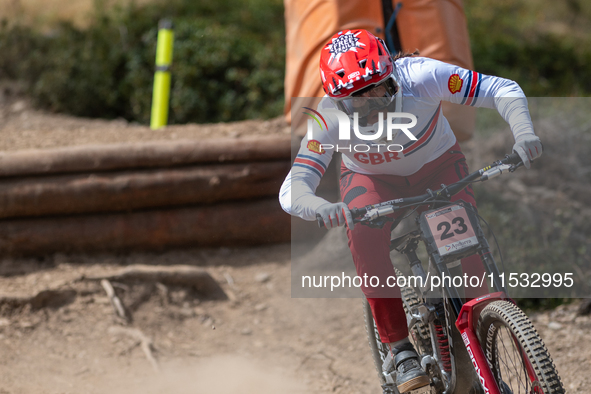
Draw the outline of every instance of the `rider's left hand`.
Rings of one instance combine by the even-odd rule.
[[[354,224],[351,213],[347,205],[343,202],[336,203],[329,203],[322,205],[318,208],[316,212],[322,219],[326,228],[335,228],[339,226],[343,226],[346,223],[350,230],[353,230],[355,225]]]
[[[542,144],[540,140],[537,136],[531,134],[527,134],[527,135],[519,137],[513,147],[514,152],[518,153],[526,168],[529,169],[531,166],[530,162],[534,159],[541,156],[543,149]]]

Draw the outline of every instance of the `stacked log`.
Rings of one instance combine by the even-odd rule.
[[[91,213],[133,211],[141,209],[198,204],[209,204],[224,201],[260,198],[277,194],[281,183],[290,168],[289,160],[200,166],[190,166],[179,168],[58,175],[0,180],[0,218],[27,217]]]
[[[168,247],[186,246],[254,245],[290,241],[290,217],[280,209],[277,197],[280,186],[290,168],[291,140],[289,136],[279,137],[267,136],[263,138],[222,139],[198,141],[151,142],[136,144],[117,144],[0,153],[0,253],[35,255],[55,252],[133,250],[160,250]]]
[[[291,139],[287,136],[267,136],[255,138],[195,140],[165,141],[155,141],[132,144],[93,145],[40,150],[33,149],[14,152],[0,152],[0,177],[65,173],[71,173],[146,168],[159,168],[201,163],[243,162],[279,160],[290,160]]]
[[[171,247],[249,246],[270,243],[287,242],[290,238],[290,223],[289,216],[282,212],[275,197],[247,202],[236,202],[206,206],[195,206],[183,208],[164,208],[145,211],[113,213],[97,215],[93,214],[10,220],[4,221],[0,226],[0,251],[5,255],[40,255],[53,252],[79,252],[145,250],[161,250]]]

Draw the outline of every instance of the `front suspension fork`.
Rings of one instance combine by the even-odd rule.
[[[504,292],[495,292],[497,293],[488,294],[465,303],[462,308],[456,322],[456,326],[460,332],[463,341],[481,385],[486,394],[501,394],[500,390],[488,363],[474,329],[474,325],[475,309],[481,310],[485,306],[493,301],[500,300],[508,300]]]

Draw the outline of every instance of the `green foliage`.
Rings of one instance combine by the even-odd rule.
[[[574,0],[567,2],[551,2],[547,0],[517,2],[509,0],[465,0],[464,5],[468,22],[475,67],[478,71],[515,80],[521,85],[527,96],[537,97],[560,96],[585,96],[591,94],[591,71],[588,65],[591,58],[591,41],[589,37],[589,29],[591,18],[591,10],[583,9],[584,1]]]
[[[186,0],[177,0],[166,2],[158,2],[142,7],[130,5],[104,11],[98,1],[92,24],[83,30],[66,23],[60,24],[50,35],[44,35],[30,28],[19,26],[9,27],[5,22],[0,29],[0,75],[28,82],[31,95],[39,106],[56,111],[91,117],[119,117],[149,123],[158,19],[168,17],[174,21],[175,39],[172,72],[170,123],[226,121],[279,115],[283,106],[283,84],[285,57],[282,3],[278,0],[253,0],[249,1],[227,0],[223,2],[194,2]]]
[[[171,95],[171,122],[182,123],[193,121],[225,121],[263,116],[268,117],[279,114],[283,105],[281,98],[283,91],[283,67],[285,54],[268,47],[253,32],[243,31],[237,27],[213,25],[204,21],[181,21],[175,25],[175,58],[183,60],[175,63],[173,70],[174,79]],[[146,65],[154,58],[157,34],[156,30],[152,30],[144,36],[145,51],[136,51],[128,65],[129,69],[127,83],[133,90],[131,94],[133,117],[144,121],[148,121],[150,103],[152,74]]]
[[[82,29],[66,23],[56,26],[49,35],[31,27],[4,24],[0,25],[0,76],[27,82],[31,95],[38,105],[51,110],[92,117],[120,117],[145,123],[149,121],[158,20],[169,17],[175,24],[175,45],[173,62],[170,123],[231,121],[245,118],[270,117],[280,114],[283,104],[283,83],[285,63],[285,37],[282,0],[222,0],[218,1],[156,0],[140,7],[131,3],[113,8],[105,7],[106,0],[95,0],[96,8],[87,27]],[[528,96],[591,95],[591,3],[581,0],[558,2],[547,0],[464,0],[476,70],[513,79],[521,85]]]

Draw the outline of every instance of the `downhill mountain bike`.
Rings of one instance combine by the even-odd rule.
[[[509,297],[479,222],[479,217],[472,205],[462,201],[450,202],[450,198],[474,182],[487,180],[507,172],[512,172],[523,164],[516,153],[474,172],[458,182],[416,197],[402,198],[351,210],[355,222],[375,226],[383,225],[391,213],[403,212],[394,222],[392,228],[396,227],[403,218],[423,206],[428,206],[428,210],[420,214],[416,220],[419,228],[391,240],[390,247],[405,256],[415,281],[400,285],[410,336],[420,357],[421,364],[429,376],[431,384],[412,393],[463,394],[552,394],[565,392],[552,360],[542,340],[528,318]],[[453,286],[454,280],[442,281],[437,290],[429,286],[429,277],[454,278],[463,276],[459,259],[478,253],[484,265],[486,278],[492,282],[493,292],[466,302],[463,295],[464,286]],[[395,384],[396,374],[391,353],[381,341],[368,303],[364,300],[365,324],[374,361],[383,387],[395,394],[399,394]],[[425,245],[429,258],[429,269],[425,271],[416,251],[420,242]],[[399,278],[404,275],[396,269]]]

